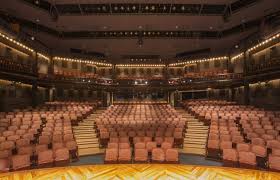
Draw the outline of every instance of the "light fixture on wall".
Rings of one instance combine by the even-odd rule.
[[[21,47],[22,48],[27,50],[31,52],[34,52],[34,50],[23,44],[17,41],[12,38],[11,38],[8,36],[0,32],[0,36],[5,39],[11,42],[16,45]]]
[[[269,38],[254,46],[249,49],[248,50],[249,53],[254,50],[260,47],[265,45],[273,40],[278,39],[280,37],[280,33],[277,34]]]
[[[182,62],[174,63],[168,65],[170,66],[179,66],[183,65],[196,63],[201,62],[205,62],[219,60],[225,60],[229,58],[226,56],[222,56],[220,57],[207,58],[192,60],[185,61],[187,60],[185,60]]]

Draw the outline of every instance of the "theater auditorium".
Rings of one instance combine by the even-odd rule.
[[[107,180],[112,179],[135,180],[181,180],[185,179],[214,180],[280,180],[280,4],[279,0],[89,0],[2,0],[0,4],[0,179],[37,180],[53,179],[62,180],[94,179]]]

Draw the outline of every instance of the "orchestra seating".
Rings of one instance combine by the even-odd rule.
[[[178,150],[174,147],[182,147],[186,120],[179,115],[174,108],[166,104],[137,104],[123,104],[110,106],[107,110],[96,119],[96,130],[99,135],[100,143],[102,147],[106,147],[105,158],[105,163],[129,163],[133,162],[138,163],[145,163],[152,162],[161,163],[165,162],[170,163],[179,163],[178,154]]]
[[[77,148],[77,144],[73,135],[72,126],[75,126],[80,121],[88,116],[93,111],[96,106],[96,103],[57,102],[49,102],[51,103],[46,103],[35,108],[28,108],[20,110],[18,109],[11,112],[0,112],[0,161],[1,167],[0,171],[18,170],[42,167],[62,166],[66,165],[71,161],[75,161],[79,159]]]
[[[217,160],[222,160],[225,166],[259,169],[268,169],[278,171],[280,171],[280,138],[279,134],[280,126],[280,111],[271,111],[261,108],[257,108],[253,106],[237,105],[233,102],[204,100],[197,100],[195,101],[188,101],[184,102],[184,107],[191,113],[210,126],[207,147],[207,157],[216,159]]]

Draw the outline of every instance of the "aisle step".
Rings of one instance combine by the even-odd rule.
[[[198,143],[205,144],[206,142],[206,140],[204,139],[199,139],[189,138],[185,138],[184,141],[186,143]]]
[[[80,156],[84,156],[96,154],[100,154],[104,153],[104,150],[99,148],[90,148],[86,149],[79,149],[79,154]]]
[[[96,135],[94,134],[75,134],[76,139],[79,138],[96,138]]]
[[[185,143],[184,146],[184,148],[201,148],[201,149],[205,148],[205,144],[193,144]]]
[[[92,129],[75,129],[74,131],[77,133],[90,134],[92,134],[94,131],[93,127]],[[95,134],[95,133],[94,132],[94,134]]]
[[[178,152],[189,154],[203,155],[204,157],[205,153],[205,149],[197,148],[185,148],[187,149],[183,149]]]
[[[187,133],[186,132],[185,137],[191,137],[191,138],[195,137],[199,137],[204,138],[202,137],[207,138],[208,134],[199,134],[191,133]]]
[[[99,148],[99,144],[95,144],[91,143],[93,144],[82,144],[78,145],[79,150],[80,149],[93,148]]]
[[[208,129],[187,129],[187,134],[188,132],[193,133],[204,133],[208,132]]]
[[[197,125],[188,125],[187,124],[188,128],[199,129],[204,130],[208,130],[208,127],[205,127]]]
[[[179,152],[183,153],[201,155],[205,155],[205,147],[207,143],[207,139],[208,135],[209,127],[204,125],[203,122],[200,121],[183,109],[181,109],[177,112],[181,113],[182,117],[186,118],[187,129],[185,134],[183,148],[178,150],[180,151]]]
[[[80,139],[76,140],[77,142],[77,144],[82,144],[95,143],[99,143],[98,139]]]

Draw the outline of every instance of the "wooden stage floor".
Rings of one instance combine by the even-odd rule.
[[[15,179],[16,180],[32,180],[30,179],[43,180],[47,179],[50,180],[69,180],[75,180],[98,179],[103,180],[112,179],[117,180],[122,179],[133,180],[131,179],[150,180],[160,179],[167,180],[175,179],[178,180],[183,180],[187,179],[194,180],[198,179],[201,180],[247,180],[280,180],[280,173],[261,171],[252,170],[217,167],[182,165],[160,164],[131,164],[127,165],[123,164],[117,164],[113,165],[101,165],[81,166],[65,167],[59,168],[41,169],[0,174],[0,179],[9,180]]]

